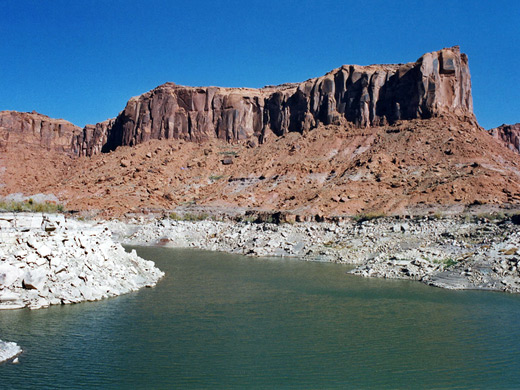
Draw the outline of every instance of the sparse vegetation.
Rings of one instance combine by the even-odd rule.
[[[458,261],[450,257],[443,259],[437,259],[432,262],[439,264],[443,264],[445,268],[448,268],[458,263]]]
[[[173,212],[172,211],[169,215],[169,217],[170,219],[178,221],[182,219],[177,213]]]
[[[360,222],[368,221],[381,218],[387,217],[388,216],[384,213],[375,211],[377,212],[371,212],[355,215],[353,218],[355,221]]]
[[[169,218],[173,220],[180,221],[200,221],[210,219],[215,219],[209,215],[205,213],[196,214],[192,213],[185,213],[181,215],[178,214],[174,212],[169,213]]]
[[[34,202],[32,198],[24,201],[0,201],[0,210],[7,212],[30,212],[53,213],[61,213],[65,211],[64,205],[53,202],[46,201],[42,203],[38,202]]]
[[[255,223],[257,219],[257,217],[253,215],[241,215],[236,217],[236,221],[238,222],[249,223]]]
[[[195,214],[190,213],[186,213],[182,216],[182,220],[187,221],[200,221],[205,220],[209,218],[209,215],[205,213]]]
[[[448,268],[458,263],[457,262],[455,259],[451,258],[445,258],[443,262],[446,268]]]
[[[223,175],[213,175],[208,178],[212,181],[217,181],[223,178],[225,176]]]
[[[502,212],[498,212],[494,213],[484,213],[476,214],[475,217],[476,220],[487,220],[491,221],[498,222],[502,221],[506,219],[506,215]]]

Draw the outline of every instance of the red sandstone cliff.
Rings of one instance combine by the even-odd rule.
[[[115,121],[103,126],[96,125],[97,135],[90,136],[86,133],[88,147],[77,147],[81,154],[91,155],[102,150],[112,150],[122,145],[135,145],[153,139],[182,139],[190,141],[203,141],[216,138],[231,142],[252,139],[261,143],[271,135],[279,136],[293,131],[302,132],[316,127],[321,124],[350,124],[356,127],[365,127],[382,125],[405,119],[425,119],[449,113],[474,120],[473,113],[470,76],[467,58],[457,46],[426,54],[413,63],[394,65],[372,65],[368,66],[346,65],[336,69],[323,76],[300,83],[264,87],[260,89],[207,87],[188,87],[167,83],[130,100]],[[85,139],[78,137],[77,143],[85,146]]]
[[[474,121],[470,77],[467,57],[456,47],[425,54],[413,63],[390,65],[372,65],[368,66],[348,65],[335,69],[323,76],[298,83],[264,87],[260,89],[208,87],[188,87],[167,83],[137,97],[131,98],[118,117],[81,129],[64,120],[55,120],[37,113],[17,113],[8,111],[0,113],[0,143],[21,142],[81,155],[90,156],[125,145],[136,145],[152,139],[180,139],[197,142],[218,139],[233,143],[246,140],[262,143],[271,136],[280,136],[289,132],[304,132],[322,125],[336,124],[361,128],[390,124],[398,120],[426,119],[448,113]]]
[[[74,154],[78,154],[75,148],[73,140],[75,136],[81,132],[82,129],[63,119],[54,119],[36,112],[26,113],[11,111],[0,111],[0,149],[4,150],[11,145],[15,144],[33,147],[42,147],[48,150],[52,150]]]
[[[512,125],[506,125],[504,124],[496,128],[490,130],[490,134],[495,138],[500,141],[503,145],[516,152],[520,154],[520,123]]]

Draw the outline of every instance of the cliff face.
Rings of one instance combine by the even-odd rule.
[[[265,87],[260,89],[207,87],[188,87],[167,83],[129,101],[118,117],[81,129],[64,120],[55,120],[39,114],[0,112],[0,146],[13,142],[29,143],[78,155],[90,156],[115,149],[119,146],[140,144],[151,139],[180,139],[198,142],[217,138],[232,143],[247,140],[262,143],[267,137],[284,135],[289,132],[303,133],[320,125],[334,124],[361,128],[388,124],[399,120],[426,119],[448,113],[474,120],[471,93],[471,83],[467,58],[457,46],[426,54],[413,63],[392,65],[373,65],[367,66],[345,65],[322,76],[299,83]]]
[[[520,153],[520,123],[512,125],[502,125],[496,128],[490,130],[490,134],[499,141],[507,147],[515,152]]]
[[[26,113],[11,111],[0,111],[0,149],[4,150],[12,144],[21,144],[29,146],[33,146],[42,147],[49,150],[54,150],[71,154],[77,154],[73,141],[74,136],[81,132],[81,128],[78,127],[69,122],[62,119],[54,119],[36,112]]]
[[[115,119],[108,119],[108,120],[92,125],[86,125],[82,130],[82,131],[74,135],[72,142],[74,153],[81,156],[90,156],[98,154],[105,151],[104,148],[107,143],[108,138],[115,121]]]
[[[473,118],[470,74],[466,54],[461,54],[458,46],[423,55],[417,62],[399,65],[343,66],[319,78],[311,79],[299,84],[287,84],[259,89],[206,87],[188,87],[167,83],[129,101],[123,111],[108,129],[105,145],[99,144],[85,151],[112,150],[121,145],[134,145],[153,139],[173,138],[194,141],[201,141],[217,138],[232,142],[254,138],[261,142],[272,134],[279,136],[291,131],[302,132],[314,128],[321,124],[350,124],[357,127],[377,126],[405,119],[429,118],[447,113]],[[104,141],[104,137],[98,137],[99,142]]]

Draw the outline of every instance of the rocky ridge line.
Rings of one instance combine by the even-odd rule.
[[[359,66],[355,65],[344,65],[322,76],[303,82],[260,88],[189,87],[166,83],[142,95],[130,99],[125,108],[117,117],[82,129],[64,120],[51,118],[37,113],[0,112],[0,148],[19,142],[66,152],[70,154],[89,156],[112,150],[123,145],[134,145],[153,139],[181,139],[198,142],[216,138],[231,142],[249,141],[252,145],[265,142],[266,138],[280,136],[290,132],[304,132],[322,125],[334,124],[347,126],[366,127],[391,124],[399,120],[426,119],[448,113],[476,123],[473,113],[470,76],[467,57],[457,46],[422,55],[416,62],[404,64]]]
[[[75,149],[73,140],[81,133],[81,128],[63,119],[55,119],[36,112],[27,113],[11,111],[0,111],[0,151],[4,151],[10,146],[14,144],[63,152],[74,155],[79,155],[79,150]]]

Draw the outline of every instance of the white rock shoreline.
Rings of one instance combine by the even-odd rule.
[[[111,221],[107,223],[121,242],[132,245],[162,245],[172,247],[186,247],[256,256],[292,256],[311,261],[328,261],[352,264],[358,266],[350,273],[366,277],[398,278],[416,280],[433,286],[451,289],[478,289],[519,293],[520,289],[520,227],[509,220],[491,221],[485,219],[456,217],[446,218],[423,217],[418,219],[384,218],[361,222],[351,221],[327,223],[263,224],[212,221],[208,220],[195,222],[164,219],[127,222]]]
[[[111,233],[104,224],[82,222],[59,215],[49,215],[22,213],[18,214],[0,213],[0,309],[18,309],[22,308],[39,309],[50,305],[75,303],[85,301],[93,301],[123,294],[145,287],[154,286],[164,274],[151,262],[139,258],[135,252],[127,253],[122,246],[112,240]]]
[[[120,243],[132,245],[161,245],[171,247],[186,247],[256,256],[290,256],[309,261],[329,261],[357,265],[351,273],[359,276],[409,279],[448,289],[478,289],[520,293],[520,226],[509,221],[492,222],[485,219],[469,221],[462,218],[381,219],[360,222],[352,221],[329,223],[262,224],[212,221],[208,220],[195,222],[161,219],[125,221],[83,222],[61,215],[21,214],[3,213],[0,217],[0,309],[43,308],[50,305],[92,301],[119,295],[154,285],[164,274],[151,262],[139,258],[135,252],[127,253]],[[17,344],[0,340],[0,362],[11,361],[23,351]]]

